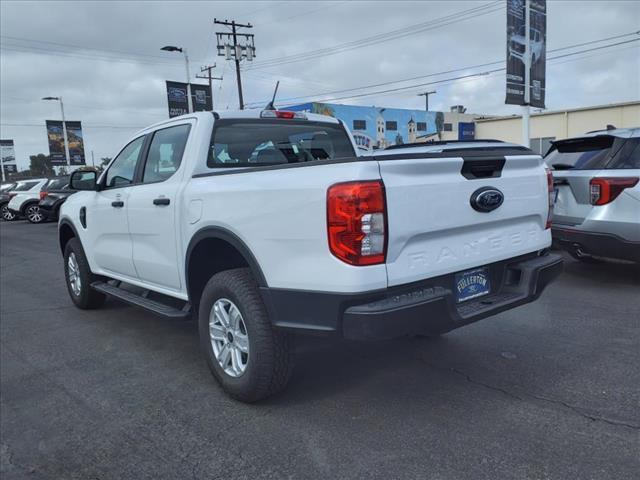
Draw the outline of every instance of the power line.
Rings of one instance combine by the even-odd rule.
[[[380,87],[422,79],[474,69],[488,67],[496,65],[504,64],[505,60],[496,60],[498,61],[489,62],[442,71],[398,80],[384,82],[325,92],[309,95],[305,95],[285,98],[280,101],[300,100],[313,97],[319,97],[327,95],[332,95],[354,91]],[[640,35],[640,30],[628,33],[580,43],[549,50],[548,53],[556,52],[573,49],[579,47],[627,37],[633,35]],[[250,105],[259,104],[265,104],[264,100],[260,101],[250,102]]]
[[[1,38],[17,41],[24,42],[36,43],[72,48],[84,51],[96,51],[108,53],[112,53],[121,55],[140,56],[160,59],[164,59],[165,57],[159,55],[155,55],[135,52],[99,48],[83,46],[79,45],[40,40],[4,35],[0,35]]]
[[[504,3],[500,0],[468,9],[459,11],[442,17],[417,24],[407,26],[391,31],[317,50],[265,60],[260,62],[256,62],[251,68],[262,68],[309,60],[319,57],[341,53],[345,51],[351,50],[389,41],[430,30],[436,28],[490,13],[496,12],[504,9]]]
[[[443,82],[487,75],[491,73],[498,72],[506,70],[506,67],[502,67],[495,69],[446,79],[423,83],[389,89],[352,95],[316,100],[314,101],[323,102],[327,102],[348,99],[359,98],[367,96],[375,95],[394,92],[407,90],[415,88],[438,84]],[[597,47],[594,47],[576,52],[569,53],[548,58],[547,60],[554,60],[559,58],[563,58],[580,54],[612,47],[638,41],[640,41],[640,38],[638,38]]]

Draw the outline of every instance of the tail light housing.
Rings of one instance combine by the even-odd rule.
[[[553,215],[554,197],[554,184],[553,175],[550,169],[546,169],[547,178],[548,196],[548,214],[545,229],[551,228]]]
[[[39,195],[40,200],[43,200],[46,196],[49,193],[45,191],[41,191],[40,190]]]
[[[17,195],[17,193],[10,193],[8,194],[9,198],[10,199],[11,199]]]
[[[336,184],[329,188],[327,194],[327,223],[329,247],[332,254],[341,260],[351,265],[362,266],[380,264],[384,263],[386,259],[387,237],[387,217],[384,187],[382,181],[372,181],[352,182]]]
[[[590,179],[590,203],[593,205],[605,205],[616,199],[624,189],[633,187],[638,183],[639,179],[638,177],[598,177]]]

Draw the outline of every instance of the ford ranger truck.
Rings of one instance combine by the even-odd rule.
[[[437,335],[535,300],[562,269],[561,256],[549,253],[553,181],[540,156],[525,148],[495,141],[412,145],[359,157],[353,138],[343,123],[335,118],[297,112],[266,110],[191,114],[167,120],[140,131],[119,152],[98,179],[95,171],[74,171],[70,186],[78,191],[62,205],[59,218],[59,239],[68,290],[73,304],[82,309],[98,308],[108,295],[166,317],[197,317],[202,351],[215,378],[231,397],[251,403],[284,389],[293,368],[293,336],[306,333],[365,340]]]

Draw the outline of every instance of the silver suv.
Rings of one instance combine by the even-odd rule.
[[[602,131],[591,132],[583,136],[554,142],[544,160],[553,171],[555,200],[552,233],[555,244],[566,250],[575,258],[585,261],[593,261],[593,256],[615,258],[640,262],[640,128],[626,129],[610,129]]]

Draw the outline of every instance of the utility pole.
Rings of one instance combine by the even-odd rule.
[[[250,34],[237,33],[237,28],[253,28],[252,24],[240,24],[235,22],[235,20],[230,21],[220,21],[214,18],[214,24],[224,25],[231,28],[231,32],[216,32],[218,56],[223,56],[228,60],[233,59],[235,63],[240,110],[244,109],[244,105],[240,69],[240,62],[244,56],[248,61],[252,61],[255,56],[254,35]],[[239,38],[244,40],[244,44],[237,43]]]
[[[429,111],[429,95],[431,95],[437,93],[436,91],[429,91],[422,93],[418,94],[418,96],[424,96],[425,98],[425,110],[428,111]]]
[[[200,70],[202,72],[207,71],[207,75],[197,75],[196,73],[196,78],[208,79],[208,81],[211,97],[211,104],[213,110],[213,95],[212,80],[218,80],[222,81],[224,77],[212,77],[212,71],[216,66],[215,62],[213,65],[202,66]]]
[[[531,59],[530,36],[530,0],[525,0],[525,41],[524,64],[524,104],[522,107],[522,144],[527,147],[530,147],[530,81]]]

